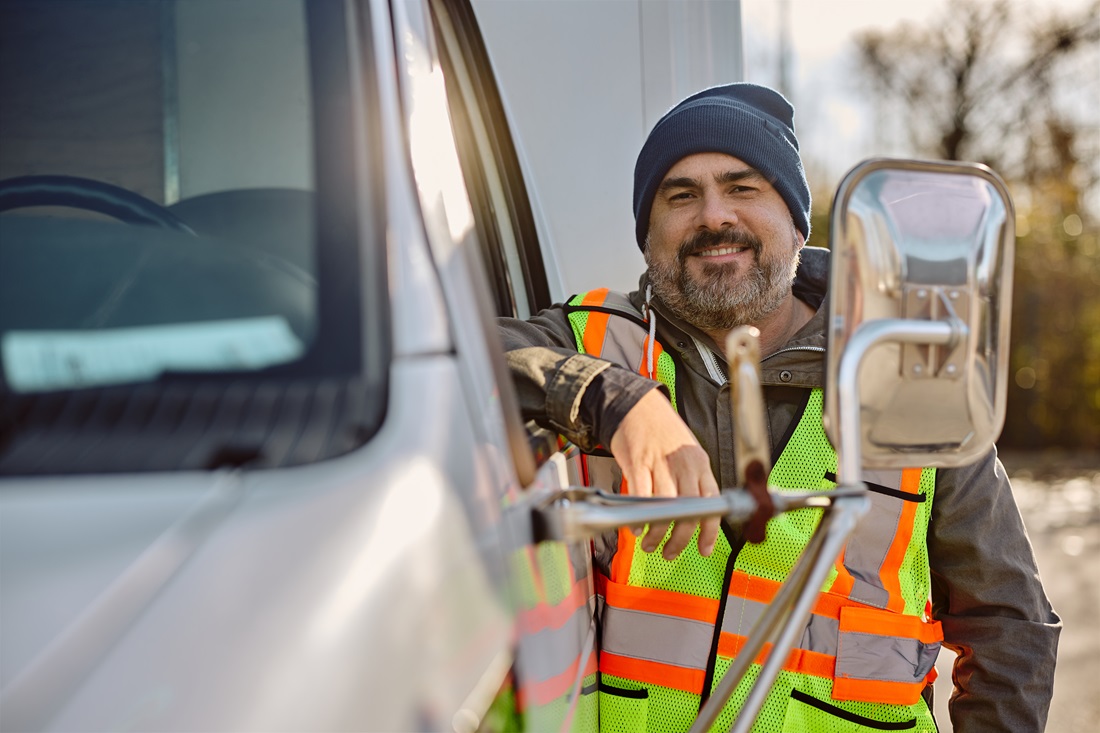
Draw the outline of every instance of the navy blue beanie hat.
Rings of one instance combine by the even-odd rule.
[[[764,175],[781,196],[790,211],[794,224],[808,241],[810,232],[811,196],[804,172],[794,131],[792,106],[783,96],[770,88],[748,83],[736,83],[706,89],[683,100],[663,116],[653,128],[639,154],[635,169],[633,202],[638,245],[644,250],[653,200],[659,186],[667,173],[679,160],[692,154],[708,152],[726,153],[743,161]]]

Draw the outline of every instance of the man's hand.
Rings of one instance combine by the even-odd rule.
[[[621,421],[610,443],[610,451],[623,472],[630,495],[643,497],[654,496],[665,497],[718,496],[719,489],[710,466],[709,458],[692,433],[661,392],[652,390],[636,403]],[[663,550],[663,556],[670,560],[675,559],[691,539],[696,526],[682,522],[677,523]],[[706,557],[712,553],[719,529],[719,518],[702,521],[698,542],[700,553]],[[647,553],[655,550],[667,531],[668,525],[650,526],[641,546]]]

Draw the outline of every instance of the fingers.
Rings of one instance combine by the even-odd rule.
[[[622,420],[608,446],[621,469],[631,495],[640,497],[717,496],[719,491],[711,469],[709,458],[689,429],[662,394],[655,390],[641,398]],[[668,533],[662,553],[666,559],[675,559],[691,540],[698,525],[690,522],[680,522],[669,532],[669,523],[651,525],[642,540],[641,547],[646,552],[655,551]],[[717,539],[719,519],[705,520],[699,532],[699,549],[705,555],[710,555]]]
[[[712,554],[720,528],[720,518],[712,518],[702,521],[698,542],[699,550],[704,557],[708,557]],[[700,495],[705,496],[717,496],[721,493],[719,487],[711,472],[706,472],[700,485]]]
[[[662,461],[658,460],[647,466],[647,470],[642,471],[650,480],[651,496],[664,497],[674,497],[678,495],[676,480],[669,472],[666,464]],[[670,523],[651,524],[642,541],[642,549],[646,552],[652,552],[658,548],[668,531]]]
[[[708,557],[712,554],[720,527],[720,518],[705,519],[697,525],[689,522],[680,522],[675,525],[671,534],[663,549],[662,554],[667,560],[674,560],[690,543],[698,526],[699,532],[697,543],[701,555]],[[707,464],[707,470],[691,483],[680,485],[680,496],[719,496],[720,490]]]

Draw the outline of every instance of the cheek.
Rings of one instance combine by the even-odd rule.
[[[647,263],[675,260],[682,240],[676,238],[666,229],[651,227],[648,239],[649,245],[646,251],[645,256]]]

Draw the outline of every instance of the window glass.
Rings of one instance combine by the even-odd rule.
[[[550,304],[547,283],[526,190],[495,81],[472,9],[464,2],[446,3],[436,1],[431,4],[451,110],[451,118],[482,249],[482,256],[490,277],[497,315],[525,318]]]
[[[345,453],[369,440],[385,416],[390,341],[379,128],[369,18],[349,13],[348,0],[0,0],[0,473],[71,473],[297,465]]]
[[[317,285],[315,261],[313,128],[306,19],[302,0],[181,0],[174,2],[123,0],[4,0],[0,5],[0,191],[3,293],[0,302],[0,345],[7,388],[19,392],[84,388],[151,380],[166,372],[255,371],[302,358],[317,332]]]

